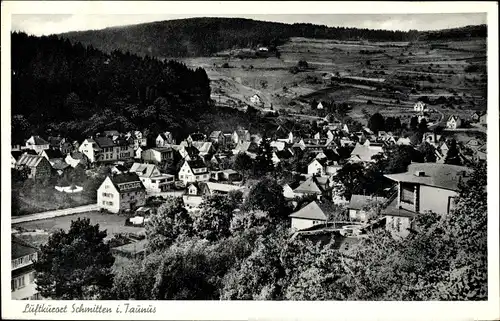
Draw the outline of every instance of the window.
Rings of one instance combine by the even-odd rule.
[[[11,281],[11,287],[12,291],[23,288],[25,287],[25,283],[24,276],[25,275],[18,277],[13,280],[13,284]]]
[[[402,185],[401,190],[401,201],[406,203],[413,204],[414,204],[414,186],[410,185]]]

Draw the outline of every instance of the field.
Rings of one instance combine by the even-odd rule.
[[[298,38],[292,38],[289,42],[279,47],[280,57],[242,59],[229,56],[224,56],[180,59],[188,66],[205,68],[211,81],[212,98],[220,104],[238,107],[252,102],[248,99],[255,94],[259,94],[266,108],[272,105],[274,109],[285,109],[296,112],[301,110],[306,114],[312,100],[328,100],[336,102],[348,102],[353,108],[350,116],[361,122],[366,123],[366,111],[370,114],[379,112],[386,116],[399,115],[408,119],[412,114],[412,107],[423,95],[430,98],[453,97],[458,100],[450,105],[428,103],[430,107],[440,111],[434,117],[437,122],[441,117],[445,119],[454,114],[468,118],[473,110],[486,110],[486,39],[470,39],[462,41],[400,43],[394,42],[390,43],[359,41],[344,41]],[[291,73],[291,68],[297,65],[298,60],[306,60],[309,68],[296,73]]]
[[[144,233],[144,228],[125,226],[125,217],[114,214],[108,214],[97,212],[89,212],[59,217],[49,219],[20,223],[12,226],[13,229],[20,227],[27,230],[42,230],[49,233],[58,229],[69,230],[71,223],[71,221],[80,218],[90,218],[91,224],[99,224],[100,230],[107,230],[107,239],[112,238],[114,234],[121,233],[132,233],[139,234]]]

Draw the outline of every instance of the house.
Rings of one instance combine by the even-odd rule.
[[[260,106],[263,105],[263,102],[260,96],[256,94],[254,94],[254,95],[250,97],[250,101],[252,104]]]
[[[167,191],[174,183],[175,179],[175,175],[162,174],[155,164],[150,164],[134,163],[128,172],[134,173],[138,176],[145,188],[148,193],[154,192],[158,193]]]
[[[487,113],[484,113],[484,114],[480,116],[479,120],[479,124],[483,125],[484,126],[488,125],[487,124]]]
[[[422,142],[426,142],[436,147],[439,142],[440,141],[442,136],[437,134],[433,132],[427,132],[423,134]]]
[[[272,154],[272,160],[274,165],[276,165],[284,160],[287,160],[293,157],[293,151],[292,153],[290,149],[286,149],[279,151],[274,151]]]
[[[85,139],[79,147],[79,151],[87,156],[87,157],[91,163],[100,162],[113,162],[119,160],[126,160],[132,158],[134,155],[133,145],[130,145],[126,139],[119,137],[114,140],[112,138],[105,136],[97,136],[99,137]]]
[[[61,159],[57,159],[53,161],[50,161],[53,171],[54,171],[60,176],[70,171],[72,168],[70,165],[63,160]]]
[[[26,242],[15,235],[11,235],[11,300],[38,300],[42,299],[36,288],[35,270],[33,264],[38,258],[39,250],[34,246]]]
[[[114,140],[120,137],[121,135],[121,133],[119,131],[115,130],[105,130],[102,135],[105,137],[112,138],[110,139]]]
[[[282,186],[283,190],[283,196],[287,199],[294,199],[296,196],[293,190],[297,186],[292,187],[292,184],[285,184]]]
[[[37,154],[44,150],[49,149],[51,144],[39,136],[31,136],[26,142],[25,147],[26,145],[26,148],[34,150]]]
[[[351,154],[349,161],[354,162],[360,162],[364,163],[375,162],[374,158],[372,157],[379,154],[383,154],[383,150],[382,146],[377,146],[379,145],[373,146],[374,145],[367,146],[356,143],[356,145]]]
[[[459,190],[459,182],[465,182],[470,176],[472,170],[466,167],[446,164],[428,163],[413,163],[408,166],[407,172],[395,174],[385,174],[386,177],[397,183],[397,192],[394,198],[388,206],[381,213],[387,217],[386,224],[386,228],[397,235],[401,236],[405,236],[409,233],[408,228],[412,227],[412,220],[416,214],[431,211],[438,214],[445,215],[450,214],[455,207],[455,199],[457,198]]]
[[[203,201],[203,194],[202,189],[199,183],[195,182],[194,182],[187,184],[185,194],[182,196],[184,205],[187,210],[189,211],[193,211],[198,210],[200,205]]]
[[[381,207],[388,199],[382,197],[359,195],[355,194],[352,195],[348,206],[349,214],[349,218],[352,220],[365,222],[371,218],[369,212],[367,212],[369,207]]]
[[[68,163],[71,167],[75,168],[79,165],[84,167],[82,168],[87,168],[89,164],[89,161],[87,157],[83,153],[79,152],[72,152],[68,154],[67,155],[65,159],[64,159],[66,163]]]
[[[181,159],[189,160],[193,160],[199,158],[199,150],[190,144],[189,145],[186,141],[185,145],[171,145],[171,148],[180,155]]]
[[[206,182],[202,184],[199,185],[203,185],[206,187],[203,191],[204,194],[207,195],[221,194],[223,195],[227,194],[232,191],[242,190],[242,188],[243,187],[230,184],[226,184],[210,182]]]
[[[256,143],[257,145],[261,145],[260,144],[262,140],[262,139],[261,135],[257,134],[252,134],[251,137],[250,141]]]
[[[425,112],[427,111],[427,107],[426,104],[420,101],[418,101],[414,106],[414,112],[418,112],[420,113]]]
[[[33,150],[29,149],[26,149],[22,150],[12,150],[11,153],[11,168],[15,168],[18,160],[20,159],[22,155],[27,154],[33,155],[37,155],[37,153]]]
[[[39,155],[45,157],[50,163],[54,162],[58,160],[62,160],[65,158],[61,151],[57,149],[45,149],[47,150],[42,150]]]
[[[214,143],[216,143],[220,145],[224,145],[225,143],[225,137],[222,131],[212,131],[209,136],[209,140]]]
[[[142,154],[145,149],[142,149],[144,148],[140,146],[136,148],[134,152],[134,158],[137,159],[142,159]]]
[[[340,140],[340,146],[343,147],[353,146],[355,143],[354,141],[346,137],[342,137]]]
[[[456,129],[461,127],[462,125],[462,121],[459,116],[451,115],[448,119],[446,125],[447,128],[450,129]]]
[[[203,156],[215,153],[215,149],[212,142],[193,141],[192,144],[192,146],[198,150],[199,156]]]
[[[236,171],[232,169],[227,169],[225,170],[211,171],[210,175],[210,179],[217,181],[223,180],[225,181],[236,182],[241,181],[242,178],[240,174]]]
[[[481,118],[482,113],[481,113],[477,111],[475,111],[471,116],[471,122],[475,123],[479,122],[480,116]]]
[[[284,128],[283,126],[279,125],[278,127],[272,136],[273,139],[277,141],[283,142],[291,144],[294,142],[294,136],[292,132]]]
[[[295,212],[288,216],[291,218],[291,225],[293,229],[301,230],[304,229],[309,228],[315,225],[327,223],[328,218],[323,211],[318,205],[315,200],[307,205]]]
[[[178,176],[180,180],[186,184],[190,182],[203,182],[209,180],[209,175],[208,168],[202,160],[199,159],[190,161],[185,160],[179,171]]]
[[[323,158],[319,159],[314,158],[308,165],[307,170],[307,174],[310,176],[315,175],[319,175],[321,176],[326,174],[326,159]]]
[[[270,141],[270,146],[279,151],[285,150],[284,149],[286,145],[286,143],[282,141],[272,141],[271,143]]]
[[[73,146],[69,140],[65,138],[63,138],[59,136],[55,137],[53,136],[49,136],[47,140],[48,140],[50,148],[53,149],[59,150],[63,155],[65,155],[69,153],[73,150]]]
[[[483,145],[477,150],[474,156],[474,159],[477,161],[486,161],[487,159],[487,149],[486,145]]]
[[[205,134],[197,132],[198,133],[193,133],[189,135],[186,139],[186,140],[188,143],[199,142],[203,142],[207,140],[207,138]]]
[[[323,102],[319,102],[317,106],[315,107],[319,110],[325,109],[324,108],[324,107],[322,103]]]
[[[483,143],[478,140],[473,138],[474,139],[471,139],[465,143],[465,146],[475,151],[480,148],[483,144]]]
[[[411,139],[408,137],[400,137],[396,142],[397,145],[405,145],[410,146],[411,144]]]
[[[129,169],[123,165],[119,164],[116,164],[112,166],[110,170],[113,175],[116,175],[125,173],[129,171]]]
[[[143,161],[149,163],[159,164],[166,161],[174,159],[173,158],[173,149],[170,147],[155,147],[146,150],[142,152],[141,156]]]
[[[26,167],[30,169],[28,176],[28,178],[39,179],[45,179],[50,178],[52,169],[52,167],[48,160],[44,157],[39,155],[23,154],[18,160],[16,164],[16,169],[21,169]]]
[[[170,145],[175,144],[175,140],[174,140],[171,132],[166,131],[166,132],[161,133],[155,138],[156,147],[167,147]]]
[[[323,192],[323,191],[314,179],[315,178],[311,177],[309,178],[303,182],[296,188],[293,191],[295,195],[300,197],[306,195],[317,195],[319,199],[319,197]]]
[[[234,155],[236,155],[240,153],[246,153],[250,155],[251,157],[251,154],[256,154],[259,148],[259,147],[256,143],[250,142],[240,142],[242,143],[238,143],[234,149],[232,151]]]
[[[251,140],[251,136],[249,131],[247,130],[238,130],[234,131],[232,136],[232,140],[234,144],[237,144],[245,142],[250,142]]]
[[[139,177],[136,173],[124,173],[124,174],[108,176],[106,178],[97,190],[97,203],[99,207],[113,213],[118,213],[121,211],[132,211],[137,208],[145,205],[145,201],[146,191],[144,186]]]

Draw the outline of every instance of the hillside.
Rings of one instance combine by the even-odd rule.
[[[183,138],[193,130],[212,130],[221,126],[219,118],[223,120],[225,127],[248,126],[252,121],[250,116],[237,110],[216,108],[210,99],[210,82],[204,69],[200,68],[189,69],[183,63],[172,61],[162,61],[148,57],[144,58],[118,51],[107,54],[90,46],[71,43],[56,36],[38,38],[21,33],[13,33],[11,37],[12,41],[12,56],[17,58],[12,60],[12,143],[20,143],[32,134],[46,136],[51,131],[78,140],[106,129],[116,129],[122,131],[137,129],[147,129],[152,136],[162,131],[168,130]],[[257,118],[253,117],[255,121],[260,123]]]
[[[346,40],[355,39],[363,39],[377,41],[409,41],[416,38],[416,31],[409,32],[350,28],[334,28],[321,25],[305,24],[289,24],[237,18],[190,18],[149,23],[120,27],[115,27],[98,30],[65,33],[60,35],[74,42],[81,42],[87,45],[91,44],[95,47],[106,52],[116,49],[142,55],[149,55],[159,57],[185,57],[208,56],[223,50],[261,45],[275,46],[284,43],[291,37],[299,37]]]

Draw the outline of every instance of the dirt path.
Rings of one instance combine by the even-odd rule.
[[[99,210],[98,204],[92,204],[76,207],[70,208],[43,212],[11,218],[11,224],[15,224],[32,221],[40,220],[62,216],[70,215],[79,213]]]

